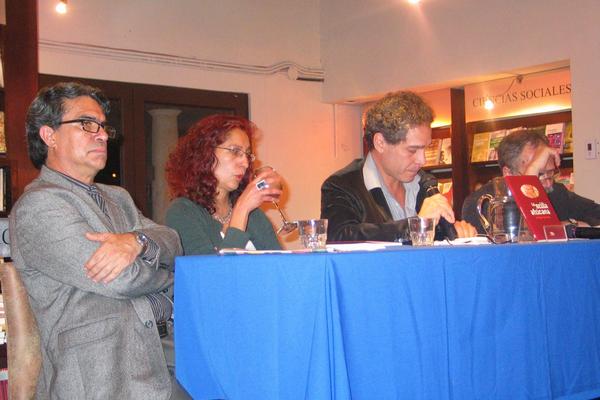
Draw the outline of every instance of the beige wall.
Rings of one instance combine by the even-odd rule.
[[[596,78],[600,67],[599,24],[600,0],[580,0],[576,4],[563,0],[494,1],[490,0],[424,0],[418,8],[397,0],[307,0],[302,2],[265,0],[259,2],[182,0],[173,1],[119,0],[69,2],[72,11],[65,16],[56,16],[50,2],[40,1],[40,72],[101,79],[249,93],[251,117],[264,132],[258,148],[259,157],[278,168],[288,181],[289,197],[285,204],[292,219],[317,216],[319,208],[319,186],[324,177],[360,154],[360,105],[330,105],[348,100],[373,98],[393,90],[411,88],[423,92],[436,109],[448,101],[447,88],[502,76],[510,72],[570,65],[575,142],[575,167],[578,192],[600,201],[600,188],[592,177],[599,166],[600,160],[585,160],[583,154],[584,142],[600,137],[596,117],[599,107],[600,80]],[[196,65],[186,66],[135,56],[138,50],[192,59],[217,61],[249,66],[271,66],[283,61],[292,61],[304,67],[325,70],[325,83],[289,80],[284,72],[268,75],[202,69]],[[88,51],[82,51],[71,43],[82,44]],[[440,122],[444,120],[445,111],[438,111]],[[92,45],[102,50],[94,53]]]
[[[244,92],[249,94],[251,119],[263,130],[256,152],[260,161],[274,166],[285,177],[288,196],[283,201],[290,219],[318,217],[320,209],[320,186],[325,177],[360,154],[360,110],[358,106],[336,106],[321,102],[322,83],[290,80],[285,72],[268,75],[234,72],[211,71],[192,66],[184,66],[141,59],[130,49],[244,65],[268,66],[283,61],[293,61],[307,67],[320,67],[318,15],[318,1],[288,2],[262,1],[258,3],[223,0],[216,2],[188,0],[184,1],[108,0],[101,2],[90,0],[70,1],[71,11],[65,16],[55,15],[48,2],[39,2],[40,32],[40,69],[42,73],[213,90]],[[279,217],[271,208],[267,213],[276,226],[280,223]],[[103,46],[96,54],[89,45]],[[299,244],[295,241],[283,243],[290,248]],[[70,42],[80,43],[84,46],[72,46]]]
[[[326,77],[323,95],[325,101],[336,101],[380,95],[385,92],[405,88],[427,91],[443,87],[458,86],[495,77],[499,74],[532,67],[544,69],[559,65],[570,64],[572,87],[573,122],[575,153],[575,178],[579,193],[600,201],[600,188],[593,173],[600,168],[600,159],[585,160],[583,152],[586,141],[599,139],[600,135],[597,115],[600,108],[600,81],[597,77],[600,66],[600,47],[597,42],[600,35],[600,0],[582,0],[575,2],[563,0],[461,0],[445,1],[423,0],[420,6],[415,7],[403,1],[391,0],[323,0],[321,4],[321,51]]]

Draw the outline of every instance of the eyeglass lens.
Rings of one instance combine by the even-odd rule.
[[[92,133],[98,133],[101,127],[102,127],[110,138],[114,137],[116,133],[116,131],[114,127],[104,125],[92,120],[83,120],[81,121],[82,129],[87,132]]]
[[[544,178],[549,179],[557,177],[560,173],[560,169],[556,168],[555,169],[543,171],[539,175],[540,178]]]
[[[249,152],[244,151],[239,148],[231,147],[233,148],[215,146],[217,147],[216,148],[227,150],[232,153],[235,157],[241,158],[242,157],[247,157],[248,161],[252,163],[255,159],[255,155]]]
[[[116,130],[114,127],[103,124],[98,122],[94,120],[86,119],[80,118],[82,119],[78,119],[63,121],[58,124],[60,125],[70,123],[80,123],[83,131],[95,134],[99,132],[100,128],[103,128],[107,135],[111,139],[116,137]]]

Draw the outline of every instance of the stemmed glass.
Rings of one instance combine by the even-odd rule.
[[[279,206],[277,201],[273,200],[272,202],[275,207],[279,213],[281,217],[282,221],[282,226],[277,230],[277,234],[286,234],[290,233],[297,228],[297,223],[289,221],[286,217],[283,211]],[[261,172],[268,171],[272,171],[274,170],[271,166],[263,166],[256,169],[254,173],[255,177],[259,175]],[[279,184],[277,184],[276,188],[282,189],[282,186]]]

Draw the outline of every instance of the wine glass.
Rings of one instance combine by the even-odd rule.
[[[292,222],[287,219],[283,211],[279,206],[277,201],[273,200],[272,202],[275,207],[279,213],[281,217],[282,221],[282,226],[277,230],[276,234],[287,234],[293,231],[298,227],[296,222]],[[266,165],[259,168],[255,170],[254,175],[256,178],[261,172],[268,171],[273,171],[274,169],[270,166]],[[282,185],[278,184],[277,183],[276,187],[282,190]]]

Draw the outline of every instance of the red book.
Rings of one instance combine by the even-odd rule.
[[[525,220],[529,229],[536,240],[566,240],[566,236],[565,231],[542,185],[537,176],[529,175],[527,176],[506,176],[505,180]]]

